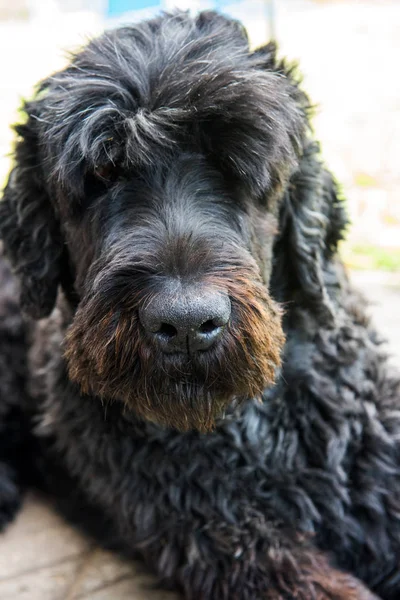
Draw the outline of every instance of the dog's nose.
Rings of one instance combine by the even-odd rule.
[[[192,288],[167,291],[156,296],[141,309],[139,315],[142,324],[147,333],[159,346],[165,353],[185,352],[189,353],[209,349],[221,336],[229,320],[231,312],[231,304],[228,295],[222,292],[210,289],[202,289],[197,286]]]

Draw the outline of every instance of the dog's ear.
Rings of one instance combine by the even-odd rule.
[[[324,167],[319,157],[319,145],[314,142],[309,142],[304,149],[298,168],[291,177],[280,208],[280,233],[275,243],[274,257],[276,262],[271,285],[278,289],[290,288],[289,294],[284,292],[282,296],[290,297],[295,291],[298,295],[297,301],[312,308],[316,316],[320,316],[326,324],[332,323],[336,312],[330,289],[338,285],[332,266],[332,260],[337,250],[338,241],[342,239],[347,223],[346,212],[339,188],[333,177]]]
[[[291,68],[278,61],[275,44],[271,43],[253,52],[239,50],[236,69],[224,63],[224,69],[212,81],[207,79],[203,89],[199,87],[198,91],[196,121],[204,151],[230,181],[238,180],[255,195],[268,201],[271,206],[281,193],[292,170],[296,167],[308,126],[309,100],[301,90]]]
[[[9,177],[0,206],[0,236],[3,241],[3,249],[20,281],[20,301],[22,310],[35,319],[47,316],[51,311],[55,303],[60,273],[60,267],[63,245],[57,220],[46,190],[45,178],[40,161],[40,150],[36,128],[38,116],[33,102],[24,106],[28,116],[27,122],[15,127],[18,137],[15,152],[15,165]]]
[[[347,218],[343,200],[338,186],[332,175],[326,170],[319,156],[319,145],[311,139],[310,117],[313,111],[308,97],[301,88],[302,79],[296,65],[277,60],[275,44],[271,43],[256,50],[252,55],[262,69],[280,75],[287,83],[287,101],[291,100],[298,108],[299,113],[304,116],[304,123],[303,135],[296,136],[299,142],[297,149],[297,164],[284,188],[284,192],[279,207],[279,234],[274,243],[274,255],[271,279],[271,288],[276,298],[282,301],[293,301],[295,295],[297,306],[302,305],[312,309],[315,316],[323,321],[327,325],[334,323],[336,310],[333,300],[334,294],[332,288],[337,287],[338,282],[332,260],[347,224]]]

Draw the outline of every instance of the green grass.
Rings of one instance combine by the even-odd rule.
[[[374,177],[367,173],[363,172],[357,172],[355,173],[354,174],[354,182],[358,187],[365,188],[377,187],[378,183],[376,179]]]
[[[364,270],[381,270],[391,272],[400,272],[400,247],[388,248],[380,247],[364,244],[353,244],[345,242],[340,245],[340,253],[346,265],[350,268]]]

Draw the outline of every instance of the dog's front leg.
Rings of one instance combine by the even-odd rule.
[[[6,462],[0,462],[0,531],[2,531],[5,527],[15,516],[21,504],[21,495],[19,486],[17,482],[17,475],[14,469],[12,469]]]
[[[30,449],[30,431],[29,420],[24,410],[25,405],[30,407],[31,403],[26,392],[26,356],[27,352],[26,333],[26,326],[22,318],[17,304],[15,284],[12,276],[0,254],[0,286],[1,290],[0,307],[0,532],[12,520],[21,504],[22,494],[22,483],[29,468],[29,463],[32,457],[32,453]]]
[[[179,524],[173,518],[159,524],[159,530],[154,529],[139,541],[139,545],[149,566],[154,569],[167,587],[182,590],[185,600],[379,600],[376,596],[357,579],[332,567],[326,557],[306,542],[289,536],[262,518],[238,525],[211,519],[204,525],[194,521],[190,524],[183,516]]]

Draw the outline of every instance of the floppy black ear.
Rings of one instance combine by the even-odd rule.
[[[51,311],[55,303],[60,273],[60,264],[63,245],[57,221],[47,193],[40,158],[40,151],[36,131],[35,115],[29,104],[25,107],[29,116],[26,124],[16,126],[16,131],[19,137],[15,151],[15,165],[9,177],[0,206],[0,236],[3,241],[3,249],[20,281],[20,301],[22,310],[35,319],[47,316]]]
[[[338,286],[338,282],[333,265],[333,258],[337,250],[338,241],[342,239],[347,223],[347,218],[342,198],[338,186],[333,177],[324,167],[319,158],[319,144],[310,141],[305,148],[297,170],[293,173],[283,199],[280,211],[280,234],[275,243],[275,271],[273,275],[273,284],[287,300],[297,294],[296,300],[311,309],[317,317],[321,317],[326,325],[333,322],[336,311],[330,290]]]

